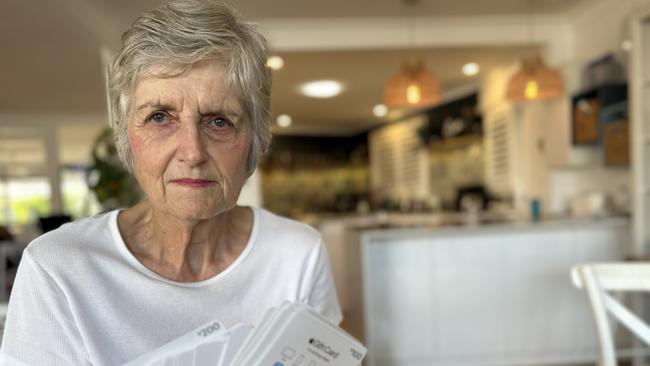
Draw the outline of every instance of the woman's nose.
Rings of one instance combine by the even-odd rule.
[[[198,123],[186,123],[181,125],[179,133],[177,152],[177,156],[180,161],[193,165],[197,165],[205,161],[207,157],[207,153],[204,141]]]

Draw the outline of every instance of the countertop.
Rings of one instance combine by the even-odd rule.
[[[456,236],[460,235],[467,236],[501,233],[534,232],[564,231],[573,229],[627,227],[631,224],[628,217],[620,216],[607,216],[605,217],[581,218],[559,218],[537,221],[509,220],[482,220],[471,222],[464,221],[448,222],[441,221],[440,225],[410,225],[406,226],[394,225],[351,225],[350,229],[359,230],[365,239],[394,238],[430,236]]]

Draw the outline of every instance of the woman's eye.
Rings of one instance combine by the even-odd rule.
[[[228,120],[222,117],[218,117],[211,119],[209,123],[210,127],[221,129],[227,128],[232,126],[232,123]]]
[[[166,120],[168,119],[166,114],[161,112],[156,112],[151,115],[149,115],[151,116],[147,119],[157,124],[162,124],[168,121]]]

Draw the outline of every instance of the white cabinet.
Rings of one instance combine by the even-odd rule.
[[[629,226],[627,220],[612,220],[578,224],[542,224],[538,226],[423,230],[379,231],[364,233],[361,238],[363,261],[365,332],[369,366],[472,365],[513,365],[593,362],[597,357],[598,344],[594,323],[586,296],[571,285],[570,268],[577,263],[622,259],[629,241]]]
[[[380,301],[372,301],[373,305],[381,316],[390,314],[390,320],[386,318],[374,320],[366,316],[366,325],[369,320],[373,331],[365,333],[367,344],[373,344],[373,359],[390,360],[397,365],[402,360],[430,360],[434,353],[431,345],[436,343],[438,334],[436,329],[424,325],[433,323],[436,314],[430,311],[434,297],[430,289],[434,288],[436,279],[427,272],[432,266],[432,257],[428,254],[431,248],[425,243],[415,241],[401,246],[399,251],[395,251],[391,244],[379,242],[377,246],[367,253],[366,262],[375,264],[376,271],[373,275],[373,281],[365,282],[370,286],[365,293],[382,294]],[[411,334],[407,337],[396,336],[395,335]],[[410,311],[402,311],[406,307]]]

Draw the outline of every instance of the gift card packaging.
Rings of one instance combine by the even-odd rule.
[[[179,365],[217,365],[214,361],[208,361],[220,356],[223,349],[229,338],[229,331],[223,327],[221,323],[214,321],[202,326],[176,339],[153,351],[141,356],[136,359],[125,364],[124,366],[156,366]]]
[[[209,323],[169,343],[126,364],[124,366],[283,366],[359,366],[367,350],[355,339],[308,306],[300,303],[285,302],[277,308],[270,309],[256,328],[240,324],[226,329],[217,321]]]

